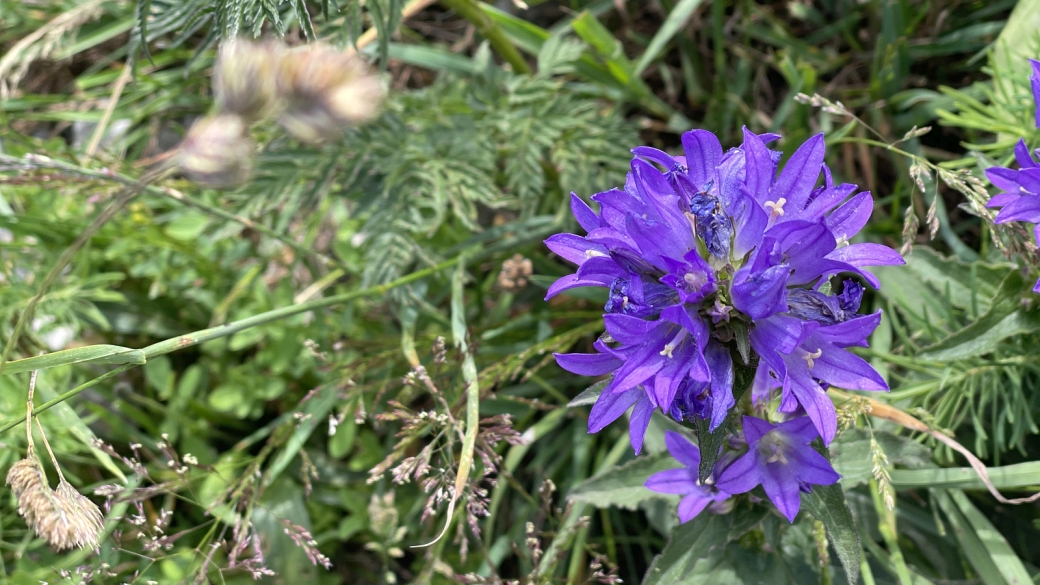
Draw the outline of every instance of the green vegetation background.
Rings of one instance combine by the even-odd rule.
[[[257,126],[257,171],[249,184],[228,193],[201,189],[175,176],[148,188],[101,228],[46,291],[7,358],[93,346],[69,359],[7,364],[0,376],[0,470],[24,454],[23,421],[30,368],[40,367],[36,405],[60,397],[40,418],[67,477],[86,494],[127,479],[133,489],[114,497],[94,495],[109,519],[101,551],[54,552],[26,528],[7,489],[0,487],[0,582],[247,583],[256,542],[273,583],[442,583],[515,581],[538,583],[627,582],[733,584],[842,582],[845,574],[817,519],[806,513],[792,526],[749,508],[676,527],[675,500],[643,489],[640,482],[662,465],[664,419],[654,419],[644,458],[632,460],[623,423],[588,436],[586,406],[566,407],[590,383],[557,369],[550,352],[588,349],[598,333],[602,297],[586,290],[543,303],[546,286],[570,269],[540,244],[549,234],[576,229],[566,210],[569,191],[585,196],[622,183],[633,145],[676,149],[680,132],[695,126],[712,130],[728,148],[740,141],[740,127],[783,133],[785,152],[815,132],[826,132],[832,172],[873,192],[877,204],[865,237],[910,251],[907,267],[878,270],[884,288],[868,302],[887,316],[865,353],[894,388],[881,400],[955,436],[989,465],[997,488],[1027,491],[1040,487],[1040,405],[1035,253],[1025,229],[994,229],[985,210],[984,167],[1011,163],[1011,147],[1020,137],[1037,147],[1026,57],[1039,55],[1040,2],[1033,0],[699,0],[510,2],[366,0],[1,0],[0,23],[0,341],[8,342],[47,273],[119,191],[169,155],[188,126],[211,106],[209,74],[218,40],[244,34],[351,45],[372,28],[379,38],[364,48],[392,89],[380,118],[323,147],[300,146],[270,125]],[[997,504],[953,450],[850,406],[850,426],[831,450],[862,545],[861,583],[1010,584],[1032,583],[1040,571],[1040,510]],[[445,515],[458,473],[470,475],[454,517]],[[233,333],[192,333],[260,315]],[[500,276],[522,264],[528,258],[533,273],[522,282]],[[830,100],[823,108],[796,99],[800,93]],[[479,432],[466,436],[468,416],[480,416]],[[314,563],[318,551],[330,559],[330,571]]]

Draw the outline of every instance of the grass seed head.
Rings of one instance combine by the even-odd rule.
[[[256,43],[245,40],[235,40],[222,44],[213,75],[213,87],[216,103],[220,112],[234,114],[249,122],[255,122],[271,114],[276,108],[279,100],[275,76],[279,58],[283,50],[282,46],[272,42]]]
[[[361,59],[323,44],[307,45],[286,53],[279,61],[277,72],[277,85],[279,93],[285,101],[285,108],[278,120],[285,130],[302,142],[317,143],[336,138],[346,126],[363,122],[372,118],[378,113],[384,93],[382,84]]]
[[[236,186],[246,181],[252,172],[253,143],[247,134],[247,124],[240,116],[232,114],[217,114],[200,119],[192,126],[181,146],[180,163],[184,172],[192,182],[215,188],[228,188]]]

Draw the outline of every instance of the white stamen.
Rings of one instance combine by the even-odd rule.
[[[845,247],[849,245],[849,241],[847,235],[843,235],[837,239],[836,244],[836,248],[841,248]]]
[[[784,215],[784,210],[783,208],[786,203],[786,199],[781,197],[776,201],[768,201],[764,203],[765,207],[769,209],[771,218],[775,219],[776,218]]]
[[[622,305],[623,308],[627,307],[627,306],[629,302],[629,297],[627,296],[623,296],[622,299],[623,302]]]
[[[778,445],[773,449],[775,449],[774,454],[766,460],[766,463],[773,463],[778,461],[784,465],[788,465],[788,461],[784,455],[782,450]]]
[[[812,369],[814,365],[814,360],[820,358],[822,355],[822,347],[812,352],[805,352],[802,357],[806,360],[809,368]]]
[[[682,328],[679,332],[669,343],[665,345],[663,350],[658,355],[665,355],[669,358],[672,358],[674,349],[681,343],[688,333],[686,329]]]
[[[608,255],[606,253],[591,249],[585,250],[585,255],[587,259],[595,257],[607,257]]]

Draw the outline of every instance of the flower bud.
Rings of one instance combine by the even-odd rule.
[[[227,188],[241,184],[249,178],[252,168],[253,143],[247,134],[247,123],[239,116],[232,114],[217,114],[198,120],[189,131],[181,147],[180,160],[181,167],[189,179],[196,183],[215,188]]]
[[[380,79],[368,71],[367,65],[357,57],[339,51],[327,45],[310,45],[285,54],[280,60],[277,72],[277,89],[285,101],[285,108],[278,121],[288,132],[301,141],[319,142],[337,137],[347,125],[360,123],[374,117],[378,111],[384,92]]]
[[[220,112],[238,115],[248,122],[254,122],[270,114],[275,109],[278,99],[275,75],[282,46],[270,42],[256,43],[244,40],[234,40],[222,44],[213,74],[213,87],[216,103]]]

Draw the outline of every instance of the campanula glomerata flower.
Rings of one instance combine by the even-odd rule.
[[[649,489],[661,493],[684,495],[678,507],[678,514],[681,522],[687,522],[710,505],[722,503],[730,498],[730,494],[717,488],[712,482],[716,479],[714,473],[707,482],[698,482],[698,469],[700,462],[700,456],[698,448],[682,435],[673,431],[667,431],[665,438],[666,445],[670,453],[683,467],[659,472],[651,476],[644,485]],[[725,466],[726,460],[721,460],[714,466],[718,469]]]
[[[650,147],[637,147],[624,188],[592,195],[597,211],[572,194],[572,212],[586,235],[558,234],[546,240],[547,247],[579,268],[550,286],[546,299],[576,287],[604,287],[609,293],[604,309],[605,334],[594,346],[595,354],[557,354],[558,363],[567,371],[588,376],[612,375],[589,415],[589,432],[597,432],[631,408],[630,439],[638,454],[652,411],[657,408],[680,421],[707,420],[711,431],[723,423],[734,404],[734,359],[750,365],[758,358],[752,397],[766,401],[779,388],[781,412],[805,412],[827,444],[833,439],[836,427],[834,408],[826,394],[827,384],[862,390],[888,390],[884,380],[863,360],[845,349],[864,345],[881,314],[858,316],[863,289],[856,281],[847,279],[836,294],[830,280],[840,273],[854,273],[876,288],[878,281],[863,267],[904,263],[898,253],[882,245],[850,242],[871,217],[872,197],[851,184],[835,184],[825,163],[823,135],[812,137],[796,150],[778,175],[781,153],[766,146],[780,137],[774,134],[757,135],[745,129],[743,145],[724,152],[714,133],[696,129],[682,135],[683,155],[674,156]]]
[[[800,508],[800,492],[811,492],[813,485],[832,485],[842,477],[835,472],[826,458],[809,445],[820,435],[808,417],[800,417],[775,425],[758,418],[745,416],[743,429],[748,448],[747,452],[721,472],[716,482],[717,489],[730,494],[746,493],[761,484],[768,497],[785,517],[792,523]]]

